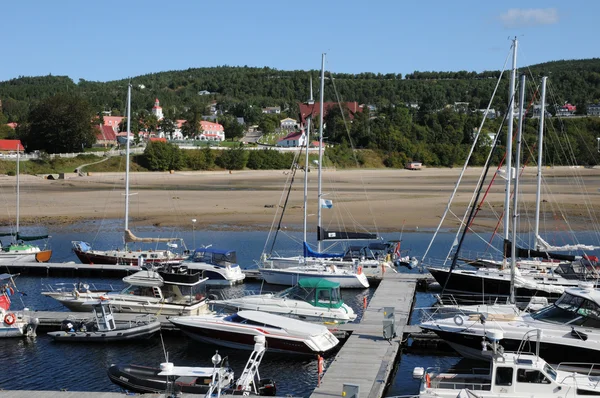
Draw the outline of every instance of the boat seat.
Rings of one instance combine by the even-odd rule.
[[[486,320],[489,321],[511,321],[516,319],[516,315],[514,314],[487,314],[486,316]],[[473,314],[469,315],[469,321],[479,321],[480,319],[480,314]]]

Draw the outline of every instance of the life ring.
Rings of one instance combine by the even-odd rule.
[[[426,373],[425,377],[426,385],[427,388],[431,388],[431,379],[429,373]]]
[[[359,276],[362,272],[362,266],[358,266],[357,270],[357,274],[359,274]]]
[[[463,318],[459,315],[458,314],[453,317],[455,324],[459,326],[462,326],[464,322]]]
[[[8,313],[4,318],[4,323],[8,325],[10,325],[14,324],[16,320],[16,316],[12,313]]]

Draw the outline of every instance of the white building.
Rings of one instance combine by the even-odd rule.
[[[306,137],[304,132],[292,132],[278,141],[276,146],[285,147],[301,147],[306,145]]]
[[[160,106],[158,98],[156,98],[154,107],[152,109],[152,115],[153,113],[156,117],[158,121],[162,120],[164,117],[162,109],[162,107]]]
[[[290,118],[286,118],[280,121],[280,128],[282,129],[289,130],[293,130],[297,129],[298,125],[298,122],[294,119]]]

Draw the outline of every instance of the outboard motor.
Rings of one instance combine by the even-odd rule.
[[[274,380],[272,379],[260,379],[258,389],[259,395],[264,396],[276,396],[276,384]]]

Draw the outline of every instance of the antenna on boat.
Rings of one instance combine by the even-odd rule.
[[[131,111],[131,91],[132,85],[130,80],[128,84],[127,107],[127,125],[126,148],[126,161],[125,190],[125,222],[124,226],[126,231],[128,231],[129,201],[129,179],[130,157],[129,155],[130,151],[130,145]],[[127,251],[127,239],[125,239],[125,248]]]

